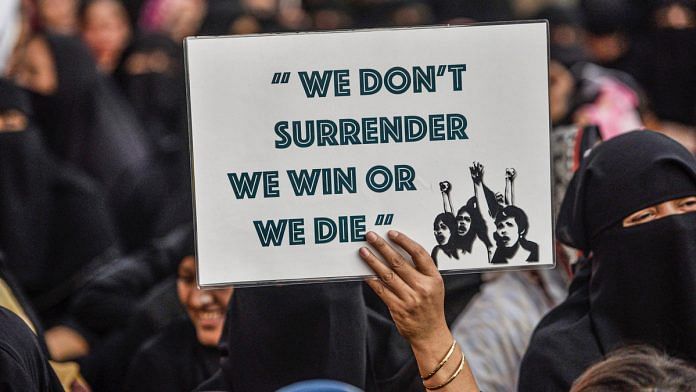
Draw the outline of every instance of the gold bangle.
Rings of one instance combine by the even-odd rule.
[[[454,351],[456,344],[456,339],[454,339],[445,357],[442,359],[434,370],[425,376],[421,376],[422,380],[425,381],[433,377],[447,362],[450,358]]]
[[[465,361],[465,357],[463,351],[462,353],[462,357],[458,368],[457,369],[446,381],[441,384],[434,386],[428,386],[423,383],[424,388],[429,391],[436,390],[443,388],[453,381],[461,372],[463,369]]]

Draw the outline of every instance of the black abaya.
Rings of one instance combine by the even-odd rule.
[[[82,170],[102,185],[108,198],[110,209],[124,247],[128,251],[141,247],[154,237],[153,226],[161,211],[161,200],[166,196],[166,185],[160,170],[152,165],[151,148],[131,107],[119,93],[111,81],[97,71],[96,65],[85,45],[75,38],[56,35],[44,35],[55,64],[58,90],[48,95],[32,92],[31,101],[36,121],[41,127],[49,148],[60,159]]]
[[[65,309],[66,301],[81,283],[90,266],[95,266],[116,247],[116,236],[106,202],[98,186],[81,173],[63,166],[54,160],[43,144],[39,132],[33,128],[30,121],[28,129],[15,132],[0,132],[0,245],[7,257],[7,268],[15,277],[46,324],[50,326]],[[0,110],[8,109],[5,97],[21,93],[15,86],[6,81],[0,81]]]
[[[198,342],[195,328],[188,318],[174,321],[156,336],[146,342],[132,360],[126,379],[124,390],[131,392],[160,390],[174,392],[188,392],[213,375],[219,368],[219,353],[217,348],[203,346]]]

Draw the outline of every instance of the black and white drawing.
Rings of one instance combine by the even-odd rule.
[[[514,183],[518,173],[513,167],[505,170],[505,186],[504,193],[495,193],[484,183],[484,166],[477,161],[469,168],[475,194],[468,199],[467,203],[454,212],[451,195],[453,185],[448,180],[440,183],[444,211],[436,216],[433,225],[434,234],[437,244],[432,251],[432,256],[436,263],[447,259],[465,261],[487,259],[490,264],[501,264],[539,261],[538,244],[526,238],[529,230],[529,221],[525,212],[515,204]]]

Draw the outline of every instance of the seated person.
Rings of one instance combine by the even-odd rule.
[[[228,304],[233,292],[232,288],[200,290],[196,286],[196,273],[194,256],[188,255],[181,260],[177,274],[177,291],[179,299],[187,314],[187,318],[174,321],[157,335],[146,342],[135,356],[126,377],[125,389],[129,391],[150,391],[159,390],[188,392],[213,375],[219,369],[219,356],[217,345],[222,333]]]

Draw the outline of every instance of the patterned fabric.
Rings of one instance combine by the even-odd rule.
[[[504,273],[498,278],[483,285],[481,292],[453,325],[453,334],[466,356],[481,391],[511,391],[516,390],[520,363],[535,327],[541,318],[554,306],[562,301],[566,294],[566,286],[558,269],[529,272],[521,271]]]

